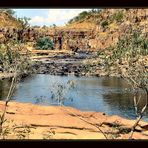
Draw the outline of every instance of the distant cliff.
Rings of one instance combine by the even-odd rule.
[[[86,13],[85,11],[81,13],[80,14],[69,21],[66,27],[69,28],[81,29],[83,28],[92,29],[93,31],[94,36],[90,37],[89,44],[91,48],[98,49],[102,49],[106,48],[110,46],[115,46],[118,41],[118,39],[126,34],[127,34],[128,30],[132,28],[134,30],[140,30],[142,34],[148,32],[148,9],[103,9],[99,10],[97,9],[96,11],[92,10],[92,11]]]

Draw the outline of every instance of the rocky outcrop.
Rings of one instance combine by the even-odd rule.
[[[12,28],[10,27],[17,28],[22,28],[22,24],[18,21],[17,20],[16,18],[11,15],[10,15],[6,12],[0,12],[0,28],[3,27],[1,28],[5,27],[9,27]]]
[[[9,102],[8,105],[5,118],[7,119],[3,126],[3,130],[7,128],[8,133],[4,135],[5,139],[107,139],[105,138],[112,139],[128,139],[130,134],[131,128],[135,122],[134,120],[129,120],[122,118],[118,116],[109,116],[104,113],[94,112],[83,112],[78,110],[71,107],[53,106],[43,106],[35,105],[27,103]],[[133,139],[147,139],[148,135],[147,131],[148,123],[141,120],[135,131],[133,135]],[[0,113],[2,114],[4,107],[4,102],[0,101]]]
[[[107,48],[111,46],[113,46],[114,47],[118,41],[118,39],[126,34],[127,34],[131,27],[134,31],[134,29],[140,29],[143,35],[144,34],[148,31],[148,25],[147,21],[148,15],[148,10],[146,9],[101,9],[103,10],[99,12],[94,14],[90,14],[89,17],[85,17],[84,19],[81,19],[73,24],[73,23],[68,25],[71,26],[73,26],[73,29],[76,28],[82,24],[82,26],[85,22],[85,26],[82,27],[86,28],[88,22],[88,27],[91,22],[95,27],[89,27],[87,28],[92,29],[92,36],[88,35],[88,40],[84,42],[86,43],[87,42],[89,46],[89,50],[90,49],[98,50]]]
[[[29,27],[31,28],[21,29],[20,29],[13,27],[4,27],[0,28],[0,43],[4,43],[12,41],[27,42],[31,42],[35,41],[38,37],[38,35],[33,28]]]
[[[4,29],[5,30],[0,30],[0,42],[5,42],[8,38],[11,39],[15,39],[17,38],[22,41],[27,41],[32,42],[41,37],[49,37],[54,43],[54,47],[55,49],[59,49],[59,36],[61,39],[61,48],[69,50],[73,48],[78,48],[82,50],[98,50],[107,48],[111,46],[115,46],[121,36],[124,36],[130,28],[135,29],[139,29],[142,31],[142,35],[148,31],[147,17],[148,11],[147,9],[103,9],[103,10],[95,14],[93,14],[83,20],[61,27],[42,27],[38,28],[34,27],[32,28],[28,28],[24,30],[19,30],[19,27],[14,27],[14,25],[9,26],[9,25],[3,25]],[[7,18],[9,16],[6,16],[2,18]],[[5,29],[5,26],[8,26],[6,27],[10,29]],[[0,16],[1,18],[1,13]]]

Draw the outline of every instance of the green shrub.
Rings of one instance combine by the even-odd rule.
[[[42,37],[44,38],[39,38],[37,41],[37,42],[35,46],[36,49],[43,50],[53,49],[54,45],[52,41],[47,37]]]
[[[101,24],[102,27],[104,28],[108,26],[108,21],[103,21]]]
[[[123,18],[123,16],[124,16],[122,11],[118,11],[117,13],[113,14],[113,20],[116,20],[117,22],[121,22]]]
[[[23,46],[19,44],[8,43],[2,46],[0,46],[0,65],[3,69],[4,72],[12,73],[17,72],[17,74],[21,75],[30,73],[31,67],[31,62],[32,64],[30,57],[30,53],[28,52],[25,53],[27,54],[20,54],[24,49],[24,47]],[[17,66],[17,71],[15,70],[16,68],[16,64]]]
[[[118,59],[122,59],[124,57],[129,57],[131,59],[136,57],[137,56],[144,56],[148,55],[148,39],[146,37],[142,36],[141,35],[141,31],[132,31],[131,33],[127,34],[124,36],[120,38],[119,39],[118,43],[117,43],[116,47],[112,48],[113,47],[110,47],[106,50],[112,51],[112,53],[109,57],[109,58],[106,59],[107,63],[113,61],[111,62],[115,62]]]
[[[97,56],[99,56],[103,55],[103,52],[101,51],[97,51],[96,55],[97,53]]]
[[[107,66],[106,67],[108,70],[109,68],[109,67],[113,66],[116,68],[117,72],[120,72],[121,76],[128,79],[126,80],[129,81],[133,87],[134,88],[147,89],[148,91],[148,71],[146,63],[143,60],[142,62],[142,57],[146,57],[148,54],[148,39],[143,35],[142,34],[140,30],[129,30],[129,34],[128,32],[124,37],[120,38],[116,46],[112,52],[109,57],[107,57],[105,62]]]

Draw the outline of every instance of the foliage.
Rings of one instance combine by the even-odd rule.
[[[148,66],[146,62],[146,60],[148,53],[148,40],[144,34],[142,34],[140,30],[132,30],[132,27],[129,31],[123,38],[119,39],[119,41],[117,45],[110,56],[107,60],[108,70],[112,67],[115,67],[117,71],[121,74],[122,77],[130,83],[134,92],[134,96],[133,101],[134,99],[134,105],[137,116],[137,119],[131,130],[131,134],[129,138],[132,138],[133,133],[136,127],[143,116],[143,114],[146,109],[148,105]],[[145,104],[142,109],[138,109],[138,105],[140,101],[142,92],[146,93],[145,94]]]
[[[36,49],[44,50],[53,49],[54,45],[52,41],[47,37],[42,37],[44,38],[39,38],[37,41],[36,45],[35,46]]]
[[[68,24],[69,24],[82,20],[80,19],[84,19],[89,13],[86,11],[82,11],[84,12],[79,13],[79,15],[70,20],[69,20]]]
[[[117,64],[120,65],[119,69],[117,69],[121,71],[122,76],[127,77],[128,77],[132,80],[134,87],[143,87],[141,88],[148,87],[148,81],[147,77],[148,78],[146,66],[140,58],[142,58],[142,56],[147,56],[148,54],[148,39],[147,39],[143,36],[142,36],[140,31],[132,31],[131,34],[127,34],[127,35],[120,39],[117,45],[113,51],[111,55],[107,60],[110,65],[110,66],[114,64],[117,66]],[[127,66],[125,70],[121,65],[126,61],[127,64],[128,62],[128,68]],[[134,79],[134,83],[133,81]]]
[[[123,18],[123,16],[124,16],[122,11],[117,11],[119,12],[114,13],[112,17],[112,19],[118,21],[116,22],[121,22]]]
[[[26,74],[28,73],[31,67],[31,61],[29,52],[27,51],[25,55],[22,55],[20,54],[23,49],[24,51],[24,47],[22,45],[18,44],[10,43],[8,43],[4,45],[1,45],[0,50],[0,62],[3,69],[3,71],[10,73],[14,73],[15,71],[15,66],[18,65],[17,72],[19,75]]]
[[[90,16],[94,16],[92,15],[97,14],[101,12],[101,9],[92,9],[88,11],[84,11],[80,13],[75,17],[72,19],[68,21],[68,25],[69,24],[83,20],[87,17]]]
[[[56,26],[56,24],[51,25],[55,28]]]
[[[27,74],[28,74],[29,71],[31,66],[31,62],[30,57],[28,52],[27,52],[23,55],[21,54],[23,49],[24,52],[24,50],[23,46],[17,43],[10,42],[3,45],[1,45],[0,50],[0,63],[2,66],[4,72],[13,73],[14,75],[12,79],[12,80],[7,97],[6,98],[4,106],[4,110],[2,114],[1,116],[0,114],[0,136],[4,137],[3,138],[10,132],[6,129],[8,128],[4,128],[4,124],[6,120],[5,117],[6,112],[7,108],[7,105],[10,100],[17,83],[20,79],[18,79]]]
[[[17,18],[18,21],[22,24],[23,28],[26,28],[30,26],[29,24],[30,18],[26,17],[22,17],[24,18]]]
[[[100,13],[101,11],[101,9],[93,9],[87,12],[91,13]]]
[[[18,22],[18,24],[21,24],[18,26],[21,26],[21,28],[26,28],[30,26],[29,23],[30,18],[24,17],[20,18],[15,15],[17,13],[12,9],[0,9],[0,13],[6,13]]]
[[[9,14],[9,15],[14,16],[15,12],[14,10],[10,9],[0,9],[0,13],[3,12]]]
[[[59,104],[63,104],[63,100],[65,99],[66,92],[67,94],[70,89],[74,89],[76,84],[75,83],[75,82],[70,80],[68,81],[67,81],[66,85],[62,84],[56,83],[53,85],[53,89],[51,91],[52,97],[50,98],[57,100]]]
[[[144,89],[148,88],[148,79],[147,66],[145,62],[144,64],[144,59],[142,59],[148,55],[148,39],[143,35],[142,35],[141,31],[135,30],[129,30],[130,33],[120,39],[119,40],[117,45],[112,52],[112,53],[109,58],[106,59],[107,63],[109,66],[109,67],[114,65],[121,71],[121,75],[124,77],[128,77],[134,88],[136,87]],[[123,66],[125,66],[125,62],[127,65],[124,69]]]
[[[17,138],[20,139],[29,139],[29,136],[31,132],[31,130],[29,126],[23,125],[25,126],[23,126],[20,128],[14,128],[13,131]]]
[[[101,22],[101,26],[104,28],[108,26],[108,21],[104,20],[106,21]]]
[[[129,33],[125,36],[119,39],[119,40],[116,47],[114,49],[111,55],[108,60],[113,61],[111,62],[115,62],[115,60],[122,60],[123,56],[124,57],[128,59],[131,58],[129,59],[135,58],[141,55],[141,56],[145,56],[148,55],[148,39],[147,39],[143,36],[139,35],[142,33],[139,31],[133,31],[131,34]]]

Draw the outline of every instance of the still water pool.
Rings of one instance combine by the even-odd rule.
[[[134,119],[136,118],[134,109],[133,100],[133,95],[129,85],[126,82],[126,81],[120,78],[110,77],[86,77],[64,76],[59,76],[40,74],[36,74],[38,75],[33,75],[22,80],[17,86],[12,97],[12,101],[24,102],[28,102],[36,104],[45,105],[57,105],[58,101],[57,98],[59,98],[65,106],[70,106],[79,109],[83,111],[94,111],[103,112],[110,115],[118,115],[127,118]],[[9,89],[10,85],[10,80],[4,80],[0,82],[0,99],[3,100],[5,99]],[[141,107],[145,102],[145,96],[143,95],[140,105]],[[144,120],[148,121],[148,109],[144,116]]]

